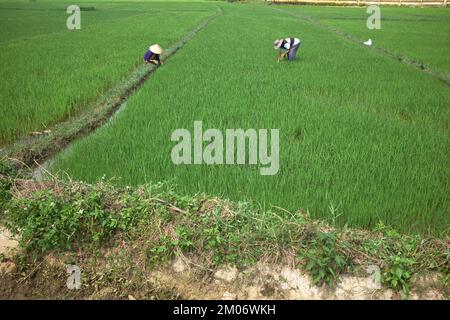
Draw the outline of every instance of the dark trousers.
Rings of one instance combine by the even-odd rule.
[[[288,56],[288,60],[292,61],[296,57],[297,51],[300,46],[300,43],[296,44],[298,45],[293,46],[289,52]]]

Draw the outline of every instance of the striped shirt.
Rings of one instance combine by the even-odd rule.
[[[300,44],[300,39],[296,38],[285,38],[287,39],[283,39],[283,42],[280,48],[282,49],[286,49],[286,50],[290,49],[290,48]],[[290,42],[292,42],[291,39],[294,39],[293,44]]]

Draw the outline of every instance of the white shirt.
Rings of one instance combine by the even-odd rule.
[[[294,42],[295,43],[291,44],[291,38],[288,38],[284,39],[285,43],[283,47],[281,48],[287,49],[287,50],[291,48],[291,46],[294,46],[300,43],[300,40],[298,38],[294,38]]]

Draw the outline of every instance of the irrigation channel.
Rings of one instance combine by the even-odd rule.
[[[94,124],[87,124],[79,129],[68,137],[65,137],[64,142],[59,144],[59,148],[47,150],[32,156],[32,163],[25,163],[31,167],[34,167],[32,174],[33,179],[40,181],[49,173],[47,170],[53,162],[56,154],[67,152],[71,145],[75,140],[80,139],[92,133],[101,126],[106,125],[120,112],[126,107],[126,103],[129,97],[138,90],[144,84],[151,74],[157,70],[157,66],[151,65],[144,65],[139,67],[106,94],[109,103],[106,103],[106,118],[101,115],[99,119],[91,119]],[[177,42],[165,51],[161,58],[166,60],[172,56],[213,20],[223,14],[222,7],[216,6],[216,13],[206,18]],[[105,104],[105,101],[98,101],[93,105],[100,105]],[[69,127],[71,123],[66,123]]]

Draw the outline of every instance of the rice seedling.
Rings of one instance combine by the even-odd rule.
[[[308,17],[359,38],[361,42],[370,38],[375,46],[382,47],[400,55],[404,55],[427,66],[440,71],[450,77],[450,59],[448,58],[449,46],[448,36],[450,32],[450,11],[445,8],[413,8],[381,7],[381,29],[369,29],[364,27],[369,16],[365,7],[358,8],[291,6],[281,8],[288,12],[296,14],[300,17]]]
[[[184,34],[215,11],[215,7],[206,5],[150,3],[132,3],[126,4],[101,2],[84,6],[94,9],[81,12],[81,30],[69,31],[66,26],[67,13],[66,8],[70,3],[53,2],[36,2],[0,3],[0,73],[2,81],[0,92],[0,144],[4,144],[32,131],[41,131],[58,122],[74,115],[103,93],[142,62],[142,57],[149,44],[156,41],[165,47],[176,41]]]
[[[450,222],[448,131],[450,92],[447,86],[432,76],[405,65],[308,22],[261,5],[231,5],[220,3],[225,13],[213,21],[153,75],[141,89],[127,101],[127,106],[111,122],[58,156],[53,170],[64,170],[77,179],[94,182],[103,176],[119,178],[118,182],[124,185],[171,180],[177,185],[177,191],[193,194],[200,192],[242,200],[256,200],[264,207],[275,205],[291,210],[306,209],[315,217],[327,218],[338,224],[365,227],[374,227],[380,220],[404,232],[434,234],[448,230]],[[240,165],[174,165],[170,156],[174,143],[170,141],[171,133],[178,128],[192,129],[195,120],[202,120],[205,127],[225,130],[229,128],[280,129],[280,171],[274,176],[260,176],[258,166]],[[303,39],[298,59],[293,62],[276,63],[272,43],[275,38],[294,35]]]

